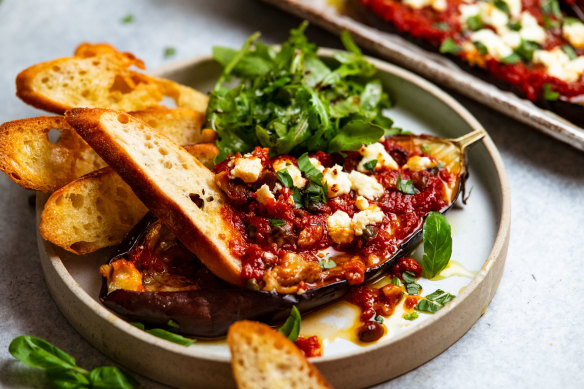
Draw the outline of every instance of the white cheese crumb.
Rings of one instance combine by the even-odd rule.
[[[242,179],[246,183],[251,183],[257,181],[263,169],[262,162],[258,157],[253,156],[251,157],[246,157],[236,158],[233,169],[231,171],[231,176]]]
[[[518,19],[521,13],[522,9],[522,0],[502,0],[508,5],[511,18],[511,19],[516,20]]]
[[[380,196],[384,194],[384,189],[382,185],[378,182],[376,178],[371,176],[368,176],[355,170],[353,170],[348,177],[352,183],[351,188],[355,190],[358,194],[370,200],[373,200]]]
[[[466,5],[462,3],[459,7],[460,16],[459,19],[461,25],[466,26],[467,20],[471,17],[475,17],[473,16],[479,15],[480,11],[479,5],[473,4]]]
[[[494,4],[490,3],[483,2],[479,4],[480,14],[481,19],[484,24],[494,27],[497,31],[501,32],[506,30],[509,19],[506,13],[497,8]]]
[[[262,204],[265,205],[271,200],[275,200],[275,198],[273,194],[270,190],[268,186],[269,185],[264,184],[255,192],[257,201]]]
[[[577,48],[584,49],[584,24],[578,21],[574,21],[569,23],[564,23],[562,31],[564,38],[568,40],[571,44],[573,46]]]
[[[369,203],[367,199],[365,197],[361,196],[357,196],[355,203],[356,207],[361,211],[366,209],[369,208]]]
[[[543,50],[537,50],[534,52],[533,61],[536,64],[541,64],[545,66],[548,74],[559,79],[569,82],[574,82],[580,79],[580,78],[584,72],[584,56],[581,56],[571,61],[568,56],[560,47],[557,47],[552,50],[547,51]]]
[[[512,48],[505,43],[502,38],[490,29],[482,29],[472,33],[471,36],[471,40],[474,42],[478,41],[482,43],[487,49],[490,55],[497,59],[501,59],[506,57],[512,54],[513,52]]]
[[[519,32],[520,35],[524,40],[531,41],[541,44],[543,44],[547,37],[546,32],[538,23],[536,18],[528,12],[523,12],[521,15],[521,29]]]
[[[330,168],[325,168],[323,171],[323,185],[326,181],[328,189],[327,197],[336,197],[340,195],[349,193],[351,189],[352,185],[351,181],[348,174],[342,170],[342,166],[337,164]]]
[[[353,217],[351,221],[351,226],[355,234],[355,235],[359,236],[363,234],[363,231],[367,225],[372,225],[382,222],[385,215],[375,204],[369,208],[360,212],[356,213]]]
[[[409,158],[407,162],[403,167],[408,169],[412,171],[419,171],[433,167],[437,164],[429,158],[427,157],[413,156]]]
[[[323,172],[325,168],[324,167],[318,159],[314,158],[309,158],[309,160],[316,169],[322,173]]]
[[[432,3],[432,8],[437,11],[442,12],[446,10],[447,8],[447,1],[445,0],[433,0]]]
[[[302,189],[306,186],[307,180],[301,176],[302,174],[298,167],[292,163],[289,159],[284,158],[280,158],[273,163],[274,170],[279,171],[285,169],[287,170],[293,181],[294,186],[298,188],[298,189]]]
[[[433,9],[437,11],[442,11],[446,10],[447,4],[445,0],[403,0],[403,4],[412,8],[416,9],[420,9],[425,7],[432,6]]]
[[[395,161],[387,152],[383,144],[379,143],[375,143],[367,146],[363,146],[358,150],[363,157],[357,166],[357,170],[361,172],[365,172],[369,171],[363,165],[373,160],[378,160],[375,169],[386,167],[395,170],[399,168],[398,164]]]
[[[338,244],[343,244],[351,242],[353,238],[354,233],[351,227],[351,219],[348,214],[342,211],[338,210],[336,212],[327,218],[327,222],[328,230],[329,235],[334,242]]]

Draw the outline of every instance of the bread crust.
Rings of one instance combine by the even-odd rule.
[[[239,321],[230,326],[228,333],[227,340],[232,356],[232,371],[239,389],[298,388],[333,388],[314,366],[307,360],[302,352],[287,338],[267,325],[259,322],[249,321]]]
[[[230,253],[229,242],[235,239],[241,239],[240,234],[224,220],[221,213],[226,205],[223,194],[216,186],[213,174],[195,158],[167,137],[153,130],[145,123],[124,113],[111,110],[77,108],[66,113],[67,121],[78,133],[121,177],[150,210],[168,226],[185,246],[199,257],[202,262],[216,275],[233,284],[242,285],[241,262]],[[165,166],[170,160],[174,161],[165,170]],[[195,199],[202,201],[201,205],[195,204]],[[147,150],[150,144],[152,149]]]

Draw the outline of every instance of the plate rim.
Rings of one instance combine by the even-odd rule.
[[[501,198],[499,223],[491,249],[481,268],[458,297],[444,309],[424,321],[411,326],[411,330],[405,331],[386,342],[373,344],[358,350],[354,350],[329,356],[311,358],[311,362],[319,367],[381,351],[416,335],[419,331],[435,325],[453,310],[466,301],[466,297],[472,295],[490,273],[497,263],[501,274],[495,275],[494,286],[483,310],[490,302],[497,288],[504,265],[509,238],[511,215],[510,192],[509,184],[502,159],[493,142],[487,134],[483,139],[483,143],[492,162],[497,176]],[[62,296],[52,288],[52,276],[58,275],[63,283],[72,294],[102,319],[107,321],[118,330],[123,332],[136,340],[185,357],[225,365],[230,363],[230,357],[221,355],[196,352],[192,349],[163,340],[140,330],[110,311],[87,293],[75,280],[57,253],[57,248],[49,242],[42,239],[37,228],[37,241],[44,274],[52,296],[60,310],[77,331],[92,344],[105,353],[106,346],[97,344],[86,336],[83,328],[79,328],[61,307]],[[365,57],[379,69],[403,79],[409,83],[413,84],[444,103],[465,121],[473,129],[484,129],[475,117],[456,100],[436,85],[409,71],[400,67],[372,57]],[[149,73],[158,76],[186,69],[213,59],[209,54],[170,63]],[[36,209],[37,227],[39,223],[44,203],[48,195],[37,192]],[[343,50],[321,48],[318,55],[330,56]],[[442,352],[463,335],[465,330],[452,342],[429,358],[425,358],[423,363]],[[422,364],[417,363],[403,372],[410,370]],[[115,360],[119,360],[116,356],[108,355]],[[472,320],[471,327],[476,321],[478,317]],[[395,377],[397,373],[383,380]],[[149,375],[139,371],[140,374]]]

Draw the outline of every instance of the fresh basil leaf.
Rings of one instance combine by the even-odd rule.
[[[180,327],[178,323],[171,319],[169,321],[168,319],[167,326],[168,328],[177,329],[181,328]]]
[[[583,22],[579,19],[574,17],[566,17],[563,19],[563,23],[566,25],[580,24]]]
[[[176,55],[176,48],[172,47],[166,47],[164,50],[164,58],[170,58]]]
[[[400,286],[401,284],[400,279],[397,277],[393,277],[391,281],[391,283],[397,286]]]
[[[328,186],[326,182],[321,186],[313,182],[309,182],[309,183],[304,192],[304,200],[303,200],[305,208],[311,208],[312,205],[316,203],[327,203],[327,196]]]
[[[376,167],[378,162],[377,159],[373,159],[363,164],[363,167],[368,171],[372,173],[374,173]]]
[[[414,311],[415,312],[408,313],[404,313],[402,317],[403,318],[406,320],[412,321],[418,318],[419,317],[418,313]]]
[[[521,23],[517,22],[511,22],[507,24],[507,27],[512,31],[519,31],[523,28],[522,27]]]
[[[323,174],[311,163],[309,158],[308,153],[304,153],[297,159],[299,169],[305,176],[310,181],[320,185],[323,179]]]
[[[543,21],[544,27],[547,31],[547,29],[560,28],[561,24],[558,20],[553,19],[548,15],[543,15]]]
[[[540,45],[535,42],[524,40],[522,38],[520,45],[515,49],[515,53],[525,60],[526,62],[530,62],[532,61],[535,50],[539,49]]]
[[[563,18],[562,17],[561,9],[558,0],[546,0],[542,2],[541,7],[544,12],[549,15],[552,15],[559,19]]]
[[[131,389],[138,386],[139,382],[131,376],[116,367],[107,366],[105,367],[100,367],[92,370],[89,375],[89,379],[92,389]]]
[[[434,313],[441,309],[443,306],[440,304],[430,300],[425,299],[421,299],[418,303],[414,308],[415,310],[430,313]]]
[[[378,322],[379,324],[383,324],[384,320],[383,316],[377,315],[374,317],[374,321]]]
[[[443,31],[448,31],[450,30],[450,26],[448,23],[444,22],[439,22],[432,25],[437,29]]]
[[[543,84],[543,96],[545,100],[554,101],[559,99],[559,95],[561,95],[557,92],[553,91],[552,87],[550,84],[546,83],[547,84]]]
[[[476,14],[467,18],[466,23],[470,31],[477,31],[483,28],[483,23],[480,14]]]
[[[438,289],[436,291],[424,297],[426,298],[426,299],[434,301],[436,298],[444,294],[446,292],[442,291],[444,290]]]
[[[439,49],[440,53],[444,53],[457,54],[461,52],[462,51],[462,47],[454,42],[455,41],[450,38],[448,38],[443,41]]]
[[[293,306],[289,316],[282,326],[277,330],[282,334],[287,337],[290,341],[295,342],[298,337],[300,329],[301,319],[300,313],[296,307],[297,306]]]
[[[496,7],[500,10],[508,15],[510,14],[510,12],[509,5],[503,0],[495,0],[494,3],[495,7]]]
[[[570,60],[574,60],[574,59],[578,58],[578,56],[573,47],[569,45],[564,45],[563,44],[562,49],[567,56],[568,56]]]
[[[276,171],[276,175],[280,182],[286,187],[294,187],[294,182],[291,176],[286,168]]]
[[[428,145],[426,144],[421,144],[420,148],[423,153],[428,154],[430,153],[430,149]]]
[[[481,55],[485,55],[488,54],[488,48],[482,42],[478,41],[474,41],[473,44],[477,50]]]
[[[292,193],[292,197],[295,204],[295,208],[298,209],[302,208],[303,206],[303,200],[302,195],[299,189],[295,187],[294,187],[291,189]]]
[[[284,220],[280,219],[272,219],[268,218],[268,220],[272,226],[278,227],[279,226],[284,226],[286,224]]]
[[[501,62],[509,65],[514,64],[521,62],[521,57],[516,53],[512,53],[512,54],[500,59]]]
[[[350,151],[358,149],[364,144],[366,145],[377,142],[384,134],[384,129],[376,125],[360,120],[352,120],[341,128],[338,133],[329,143],[329,152],[331,153],[343,151]]]
[[[415,275],[413,272],[409,271],[406,271],[402,273],[402,279],[406,284],[409,283],[415,283],[416,279]]]
[[[434,277],[447,266],[451,256],[452,250],[452,244],[451,229],[449,224],[445,217],[440,212],[430,212],[426,218],[423,227],[423,239],[424,251],[422,261],[422,268],[424,276],[429,279]]]
[[[197,341],[195,339],[187,338],[169,331],[162,329],[158,328],[149,329],[145,330],[148,333],[155,336],[168,341],[185,346],[189,346]]]
[[[415,295],[419,294],[419,293],[422,288],[420,284],[413,282],[415,283],[408,283],[405,285],[407,294],[410,295]]]
[[[9,351],[12,356],[28,366],[48,370],[71,369],[84,371],[81,369],[77,368],[75,358],[48,342],[40,338],[31,336],[19,336],[12,341],[9,347]]]
[[[336,262],[330,258],[326,258],[324,259],[319,261],[319,264],[322,269],[329,269],[333,268],[337,266]]]
[[[144,330],[145,330],[145,325],[143,323],[139,322],[132,322],[128,323],[139,329]]]
[[[86,375],[69,369],[51,369],[46,371],[46,375],[52,387],[62,389],[71,389],[92,388],[89,380]]]
[[[414,195],[420,193],[418,189],[413,185],[413,180],[403,180],[401,177],[401,173],[398,174],[397,185],[397,189],[403,193],[406,194],[410,195]]]
[[[439,161],[436,166],[436,167],[440,168],[444,168],[445,167],[445,163],[441,161]]]
[[[444,305],[453,300],[456,296],[453,295],[449,293],[446,293],[441,296],[435,299],[434,301],[442,305]]]

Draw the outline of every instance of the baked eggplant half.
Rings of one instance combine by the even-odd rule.
[[[402,135],[388,138],[357,151],[335,154],[318,153],[298,158],[280,156],[270,159],[263,148],[245,156],[235,155],[215,166],[216,182],[231,200],[222,217],[242,232],[243,240],[232,242],[231,249],[242,261],[242,275],[246,280],[246,288],[234,286],[216,277],[156,218],[149,215],[136,226],[100,271],[105,280],[100,297],[105,306],[126,317],[162,327],[171,320],[179,325],[178,332],[187,335],[211,338],[225,335],[230,324],[238,320],[250,319],[276,324],[286,316],[293,305],[303,312],[308,312],[342,297],[355,285],[374,280],[388,272],[397,259],[409,252],[420,242],[424,217],[431,211],[446,212],[455,202],[462,191],[468,174],[465,152],[468,146],[485,136],[483,131],[477,131],[455,140],[426,136]],[[262,160],[262,170],[253,182],[237,171],[237,165],[256,158]],[[344,188],[341,179],[350,177],[355,181],[368,177],[381,185],[381,193],[375,193],[377,187],[373,181],[365,181],[367,185]]]

